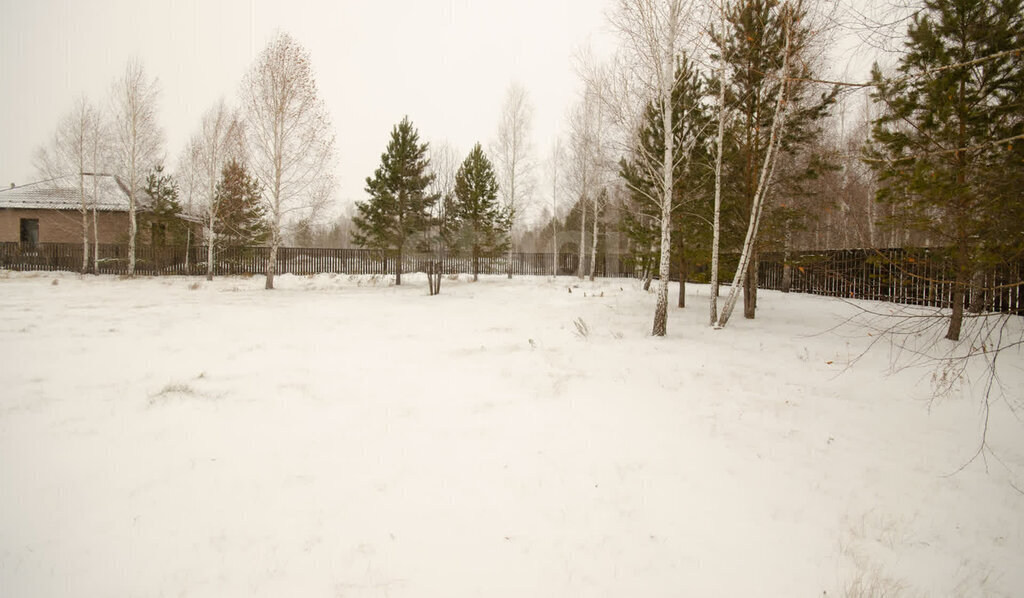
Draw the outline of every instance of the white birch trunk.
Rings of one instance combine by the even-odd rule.
[[[720,232],[720,223],[722,184],[721,179],[722,173],[724,142],[724,129],[726,113],[725,98],[725,84],[726,62],[725,53],[721,52],[719,68],[719,79],[720,83],[716,165],[715,166],[715,187],[710,285],[709,316],[709,325],[715,326],[718,317],[719,273]],[[726,22],[725,17],[725,2],[721,0],[720,9],[720,20],[721,34],[725,35]]]
[[[79,175],[82,223],[83,246],[82,267],[82,274],[88,272],[89,256],[89,237],[88,208],[86,199],[84,175],[81,171]]]
[[[558,243],[557,239],[558,235],[557,210],[557,155],[555,156],[553,168],[552,189],[552,238],[553,260],[553,276],[557,278],[558,274]]]
[[[598,238],[598,216],[599,208],[597,199],[593,202],[594,216],[592,227],[592,236],[591,255],[589,277],[589,281],[594,281],[596,272],[596,262]]]
[[[675,81],[674,70],[674,40],[670,35],[663,59],[660,89],[663,121],[664,148],[663,167],[659,278],[652,336],[666,336],[667,330],[668,282],[670,270],[671,232],[671,217],[673,200],[674,132],[673,122],[672,89]]]
[[[580,236],[579,251],[577,273],[577,277],[582,280],[584,277],[584,260],[586,253],[586,216],[587,210],[586,201],[586,197],[584,194],[581,198],[581,221]]]
[[[753,199],[749,224],[739,263],[732,285],[716,327],[721,328],[726,325],[734,308],[741,290],[743,280],[747,272],[755,244],[765,196],[772,177],[777,156],[777,147],[779,138],[784,127],[785,117],[785,92],[787,84],[790,42],[790,24],[785,23],[785,44],[780,86],[767,148],[759,182]]]

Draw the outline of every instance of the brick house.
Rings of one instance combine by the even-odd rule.
[[[79,175],[68,175],[45,181],[0,189],[0,242],[19,242],[33,245],[41,243],[82,243],[82,220]],[[85,174],[86,201],[89,208],[89,241],[104,244],[127,243],[129,199],[126,185],[116,176],[107,174]],[[151,199],[143,192],[138,199],[138,211],[144,213]],[[147,244],[151,235],[140,227],[138,241]],[[95,239],[93,232],[93,208],[95,208],[96,226]],[[182,220],[192,222],[198,219],[186,216]],[[96,192],[95,203],[92,196],[94,188]]]

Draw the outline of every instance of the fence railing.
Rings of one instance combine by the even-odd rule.
[[[791,292],[949,308],[953,303],[953,266],[944,251],[921,249],[863,249],[804,252],[789,256]],[[394,274],[396,253],[376,250],[281,247],[277,253],[276,272],[302,275],[325,273],[350,274]],[[968,305],[977,299],[984,310],[1024,314],[1024,260],[994,265],[977,276],[967,294]],[[38,244],[0,243],[0,269],[82,271],[82,247],[78,244]],[[158,247],[141,245],[136,248],[136,273],[147,275],[205,275],[207,247]],[[479,258],[480,274],[551,275],[553,259],[552,253],[515,253]],[[268,247],[229,247],[215,251],[214,275],[264,274],[269,255]],[[405,253],[402,259],[402,272],[426,271],[429,262],[439,262],[443,273],[472,273],[472,259],[465,254]],[[640,274],[631,255],[598,254],[594,274],[603,277],[635,277]],[[777,291],[783,287],[785,263],[782,254],[765,254],[760,257],[758,287]],[[128,260],[127,245],[99,245],[99,274],[127,274]],[[579,254],[562,253],[558,255],[558,275],[571,275],[577,273]],[[723,255],[720,279],[728,285],[737,263],[736,255]],[[707,268],[696,264],[689,279],[706,282]],[[590,273],[589,255],[584,256],[584,271]]]
[[[804,252],[790,256],[791,292],[797,292],[855,299],[863,299],[905,304],[948,308],[952,306],[955,282],[955,265],[946,252],[940,249],[918,249],[890,248]],[[1014,260],[993,265],[980,272],[966,290],[965,305],[976,303],[985,311],[1024,314],[1024,261]],[[766,254],[760,260],[758,287],[769,289],[782,289],[786,263],[781,254]]]
[[[349,274],[390,274],[395,272],[397,252],[363,249],[307,248],[279,247],[276,258],[276,272],[303,275],[326,273]],[[0,244],[0,267],[15,270],[81,271],[83,246],[79,244],[43,243],[33,245],[7,242]],[[136,249],[136,273],[144,275],[203,275],[207,269],[207,246],[173,246],[157,247],[140,244]],[[477,265],[481,274],[551,275],[554,262],[552,253],[515,253],[481,257]],[[265,274],[270,252],[269,247],[228,247],[215,250],[214,275]],[[474,260],[466,254],[405,252],[402,257],[402,273],[426,271],[429,262],[439,262],[444,273],[472,273]],[[101,244],[98,248],[99,255],[97,273],[123,275],[128,272],[128,250],[126,245]],[[594,274],[603,277],[632,276],[631,261],[624,256],[598,254]],[[570,253],[558,254],[558,275],[576,274],[579,255]],[[589,256],[585,256],[585,271],[589,273]],[[93,260],[91,254],[88,265],[91,271]]]

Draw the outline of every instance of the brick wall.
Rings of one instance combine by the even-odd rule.
[[[0,242],[20,242],[20,222],[22,218],[39,219],[39,243],[80,243],[82,239],[82,222],[81,213],[75,210],[58,210],[12,209],[0,209]],[[123,212],[97,212],[97,219],[99,243],[126,243],[128,236],[128,214]],[[89,214],[90,243],[93,241],[92,228],[92,214]]]

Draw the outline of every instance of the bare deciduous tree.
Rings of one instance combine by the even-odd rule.
[[[586,229],[588,202],[592,202],[597,186],[597,164],[595,147],[597,136],[596,130],[600,125],[600,108],[597,95],[592,92],[592,85],[588,84],[582,99],[569,116],[569,160],[567,176],[572,191],[577,195],[580,209],[580,237],[578,249],[577,277],[581,279],[585,276],[586,250]]]
[[[436,228],[435,234],[432,233],[434,249],[440,253],[445,247],[446,243],[443,237],[448,210],[454,198],[456,174],[461,164],[458,151],[446,141],[430,143],[428,147],[429,163],[429,168],[433,178],[428,188],[428,192],[432,195],[436,195],[439,199],[431,208],[433,221]]]
[[[719,262],[721,227],[721,219],[722,175],[725,126],[727,113],[725,92],[726,84],[727,60],[724,52],[720,52],[718,64],[719,89],[717,111],[717,131],[715,171],[715,183],[712,231],[712,249],[710,279],[709,324],[713,326],[717,324],[718,314],[717,304],[719,293]],[[726,31],[726,11],[725,0],[719,0],[719,23],[720,31]]]
[[[159,94],[158,80],[149,80],[141,63],[133,59],[128,63],[122,76],[115,81],[112,90],[112,157],[114,170],[126,187],[129,198],[129,229],[128,233],[129,253],[128,275],[133,277],[135,269],[135,254],[137,230],[137,212],[144,187],[146,174],[162,161],[164,134],[157,121],[157,102]]]
[[[278,33],[261,54],[242,82],[241,101],[245,120],[249,168],[263,187],[263,195],[269,217],[271,248],[266,270],[266,289],[273,289],[278,249],[282,241],[284,226],[291,220],[315,212],[324,206],[333,187],[334,134],[324,103],[319,96],[309,54],[296,40],[286,33]]]
[[[552,262],[552,275],[557,277],[558,273],[558,193],[560,180],[560,167],[564,160],[564,153],[560,137],[556,139],[552,147],[549,164],[551,179],[552,189],[551,193],[552,211],[551,223],[552,227],[552,251],[553,255]]]
[[[790,46],[789,25],[787,22],[785,34],[785,45],[781,70],[781,77],[782,82],[779,86],[774,116],[769,136],[768,144],[760,171],[758,185],[753,198],[746,236],[730,292],[724,304],[716,325],[719,329],[727,324],[742,288],[741,282],[747,273],[756,240],[764,205],[764,201],[777,160],[778,152],[778,144],[785,121],[786,109],[785,98]]]
[[[525,88],[520,83],[513,83],[507,90],[496,141],[492,153],[495,157],[500,192],[509,218],[510,236],[508,250],[507,277],[512,278],[513,236],[518,219],[533,190],[534,184],[533,174],[535,166],[531,139],[533,110]]]
[[[683,0],[619,0],[617,11],[611,17],[612,24],[624,40],[623,66],[632,74],[647,100],[657,103],[661,108],[664,136],[664,155],[662,160],[660,260],[659,281],[652,334],[656,336],[665,336],[667,329],[668,286],[671,243],[671,215],[674,193],[674,168],[678,159],[677,150],[674,146],[673,131],[672,91],[675,81],[676,55],[682,49],[690,6]]]
[[[216,187],[223,168],[232,158],[243,160],[243,128],[236,113],[228,107],[222,98],[203,115],[199,131],[190,140],[180,161],[187,173],[185,180],[186,192],[191,208],[203,211],[207,240],[207,280],[213,280],[218,202]]]
[[[93,207],[94,221],[93,232],[95,241],[95,224],[96,176],[100,154],[102,127],[98,110],[83,96],[75,104],[71,111],[61,119],[49,147],[40,147],[35,156],[35,164],[42,177],[48,180],[55,180],[70,176],[77,177],[78,184],[79,208],[82,219],[82,237],[83,249],[81,269],[83,273],[89,271],[90,238],[89,213],[90,203]],[[92,194],[91,199],[87,192],[86,177],[92,173]]]

